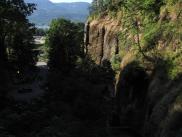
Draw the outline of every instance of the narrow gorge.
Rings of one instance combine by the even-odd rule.
[[[23,0],[1,0],[0,5],[0,96],[0,137],[182,137],[182,45],[182,0],[93,0],[88,9],[83,8],[83,3],[68,4],[70,9],[64,8],[66,13],[72,13],[64,15],[69,18],[76,17],[76,13],[80,15],[85,13],[90,12],[86,23],[68,20],[60,17],[53,19],[46,30],[38,28],[27,19],[34,13],[41,19],[40,15],[36,14],[36,7],[35,0],[29,0],[30,4]],[[60,12],[58,5],[47,0],[48,8],[50,12],[52,4],[57,9],[55,13]],[[47,20],[53,14],[44,13],[44,8],[40,10],[41,14]],[[76,4],[81,6],[77,13],[69,10],[77,8]],[[38,7],[47,5],[45,1],[41,0]]]

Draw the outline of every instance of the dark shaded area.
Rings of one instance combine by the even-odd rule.
[[[88,62],[90,60],[86,59],[85,59],[81,65],[76,67],[76,68],[71,70],[69,73],[65,73],[58,70],[56,71],[54,70],[50,73],[49,78],[49,85],[50,89],[49,96],[50,99],[52,95],[54,101],[56,100],[60,100],[69,105],[70,109],[71,109],[71,113],[80,119],[86,121],[95,121],[105,119],[103,122],[104,123],[100,122],[101,125],[104,125],[107,115],[105,111],[110,111],[104,108],[104,107],[108,108],[110,104],[106,105],[107,100],[108,98],[108,104],[110,100],[111,102],[111,95],[114,90],[109,90],[108,88],[110,85],[113,89],[114,88],[112,84],[114,79],[114,73],[111,68],[110,63],[103,63],[103,66],[95,65],[92,61]]]
[[[119,80],[118,83],[116,96],[117,102],[117,111],[120,117],[119,117],[118,121],[120,121],[121,125],[119,126],[126,126],[130,127],[139,131],[141,131],[141,130],[143,126],[146,108],[147,107],[145,101],[146,103],[147,94],[149,83],[149,77],[146,73],[144,69],[145,68],[140,67],[138,63],[136,62],[132,62],[126,66],[122,71],[120,74]]]
[[[0,111],[2,108],[3,110],[6,105],[6,100],[7,102],[6,96],[8,89],[8,85],[9,79],[8,78],[8,74],[5,68],[4,67],[0,67],[0,84],[1,82],[0,89],[0,109],[1,107]]]
[[[17,55],[17,63],[12,61],[7,61],[7,67],[1,70],[2,77],[5,83],[1,86],[2,92],[2,105],[5,104],[0,114],[0,136],[8,136],[12,135],[16,137],[51,137],[58,136],[91,137],[95,136],[102,137],[117,136],[115,137],[123,136],[136,137],[138,136],[137,131],[134,131],[130,121],[123,122],[121,117],[122,115],[119,110],[119,107],[116,109],[118,103],[115,99],[115,73],[112,69],[111,64],[108,60],[104,60],[98,65],[93,62],[88,55],[84,54],[83,40],[82,40],[84,33],[83,28],[84,24],[74,23],[70,21],[62,19],[53,20],[50,30],[48,31],[46,45],[49,49],[49,71],[47,83],[41,87],[45,90],[44,96],[31,101],[32,102],[20,101],[22,100],[16,101],[12,98],[6,98],[8,90],[8,81],[13,80],[17,84],[27,83],[35,80],[34,77],[38,70],[33,65],[35,60],[31,56],[33,53],[31,49],[26,49],[25,46],[16,34],[16,43],[14,43],[15,50],[14,54]],[[138,97],[143,95],[144,91],[140,91],[141,86],[139,81],[143,82],[142,77],[146,75],[143,71],[137,70],[132,66],[123,71],[127,74],[121,79],[120,88],[125,88],[125,84],[122,84],[122,80],[127,80],[132,87],[137,89],[136,92],[131,92],[132,96],[127,93],[117,97],[120,98],[126,98],[122,105],[138,101]],[[23,88],[17,91],[20,94],[28,94],[32,92],[31,88]],[[139,101],[136,107],[139,108],[142,102]],[[129,90],[131,86],[127,85],[126,89]],[[23,52],[24,54],[19,55],[19,52]],[[127,117],[125,120],[130,119],[132,117]],[[135,84],[136,79],[139,83]],[[23,39],[23,33],[20,33],[22,37]],[[129,112],[129,110],[127,114],[133,114]],[[128,128],[123,128],[128,125]],[[30,64],[32,65],[27,65],[24,63]],[[142,75],[141,79],[138,78]],[[29,50],[31,54],[29,56]],[[34,57],[36,58],[36,53]]]
[[[32,42],[33,38],[34,28],[33,24],[30,24],[26,17],[32,13],[35,8],[35,4],[26,4],[23,0],[13,1],[4,1],[4,0],[0,2],[0,10],[1,8],[0,17],[0,98],[1,96],[0,103],[2,109],[6,106],[6,96],[10,89],[13,82],[15,78],[20,79],[17,77],[21,76],[19,75],[24,76],[24,75],[28,69],[32,69],[35,64],[36,60],[36,55],[33,50],[34,49],[34,45]]]

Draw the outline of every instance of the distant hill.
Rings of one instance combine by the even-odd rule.
[[[79,22],[83,22],[86,21],[87,17],[89,14],[89,8],[90,4],[85,2],[81,2],[65,3],[52,3],[51,1],[47,0],[25,0],[25,2],[29,3],[33,3],[37,4],[37,10],[29,17],[30,21],[34,23],[38,26],[48,26],[50,23],[52,19],[56,18],[61,17],[72,20],[73,21]]]

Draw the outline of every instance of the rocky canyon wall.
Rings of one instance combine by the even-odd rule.
[[[128,63],[125,58],[128,58],[128,54],[123,57],[121,64],[121,70],[118,82],[116,86],[116,106],[117,110],[116,110],[119,115],[119,120],[122,126],[128,126],[135,129],[141,134],[148,137],[179,137],[182,133],[182,125],[179,121],[182,117],[182,88],[181,84],[182,78],[180,75],[176,80],[171,80],[166,77],[167,75],[163,68],[151,68],[152,70],[149,74],[145,69],[145,64],[142,64],[144,68],[137,66],[136,62]],[[102,64],[102,60],[110,60],[115,55],[119,53],[120,49],[120,45],[119,34],[122,29],[122,27],[119,21],[106,17],[105,18],[89,21],[86,24],[85,31],[86,29],[85,38],[85,51],[88,56],[98,64]]]
[[[110,60],[113,55],[118,54],[119,48],[119,38],[118,34],[120,29],[121,29],[121,25],[120,25],[119,21],[108,18],[104,18],[98,20],[88,21],[86,24],[85,31],[86,29],[85,42],[85,48],[87,53],[97,64],[101,64],[103,60]]]

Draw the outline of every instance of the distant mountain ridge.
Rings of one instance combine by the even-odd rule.
[[[35,3],[37,6],[37,10],[29,17],[30,21],[34,23],[38,26],[47,26],[50,24],[51,20],[55,18],[59,18],[63,17],[64,18],[69,19],[76,22],[85,22],[89,13],[89,8],[90,4],[86,2],[82,2],[64,3],[54,3],[48,0],[25,0],[26,3]]]

